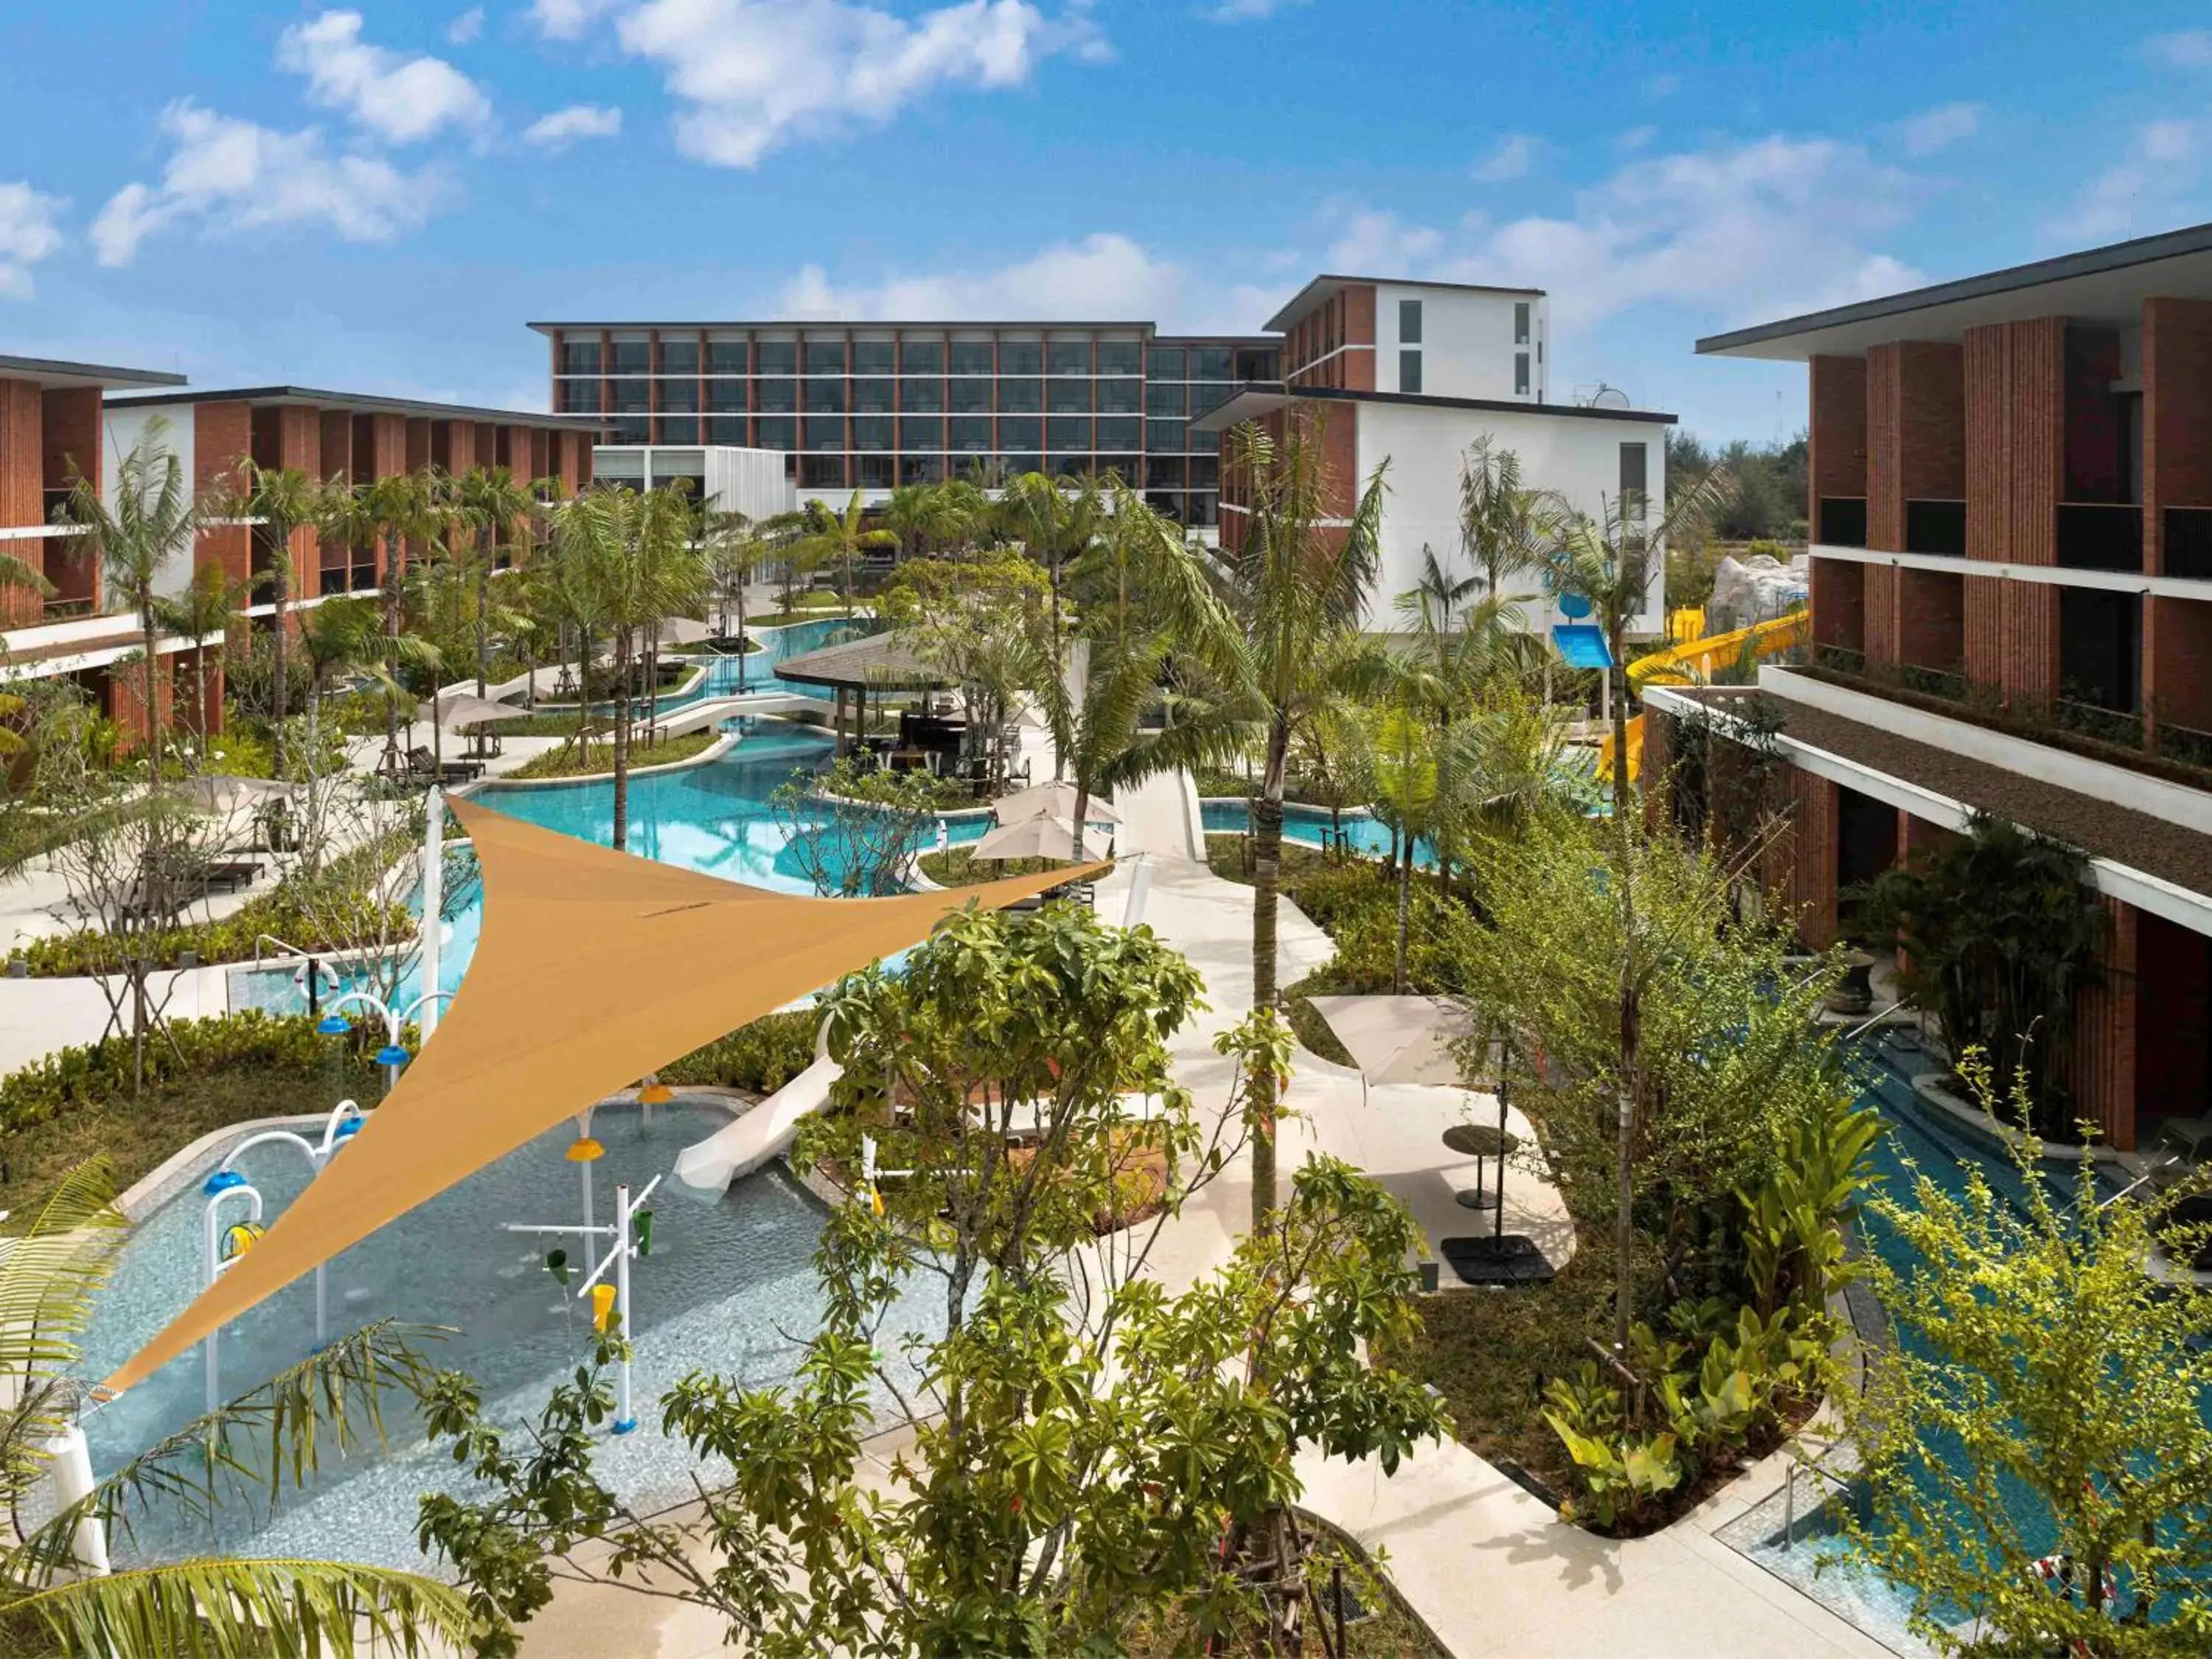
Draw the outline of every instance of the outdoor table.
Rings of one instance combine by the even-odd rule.
[[[1455,1124],[1444,1131],[1441,1139],[1447,1150],[1477,1161],[1475,1187],[1456,1190],[1454,1199],[1464,1207],[1480,1208],[1488,1201],[1484,1193],[1483,1161],[1493,1158],[1502,1159],[1519,1148],[1518,1136],[1492,1125]]]

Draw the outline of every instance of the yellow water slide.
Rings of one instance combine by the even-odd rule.
[[[1691,682],[1707,679],[1740,661],[1747,646],[1754,656],[1764,657],[1802,645],[1807,636],[1810,611],[1801,609],[1749,627],[1690,641],[1638,659],[1629,665],[1628,675],[1632,685],[1639,689],[1649,683]]]

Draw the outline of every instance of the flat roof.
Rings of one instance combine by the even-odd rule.
[[[1145,333],[1156,343],[1180,345],[1209,343],[1274,348],[1282,343],[1278,335],[1269,333],[1170,333],[1151,321],[1115,320],[1043,320],[988,321],[929,319],[849,321],[817,319],[726,319],[717,321],[532,321],[526,326],[544,334],[579,330],[623,331],[714,330],[867,331],[924,330],[945,332],[1014,330],[1044,332],[1127,329]]]
[[[0,379],[30,380],[52,387],[133,386],[182,386],[187,378],[180,374],[129,368],[70,361],[0,355]]]
[[[1297,401],[1363,403],[1647,423],[1674,424],[1680,418],[1674,413],[1493,399],[1468,398],[1328,387],[1286,387],[1279,383],[1248,383],[1221,404],[1190,422],[1193,431],[1219,431]]]
[[[356,411],[399,413],[416,416],[597,429],[610,424],[607,417],[510,410],[288,386],[277,386],[125,396],[106,400],[112,407],[137,407],[238,401],[263,405],[340,405]]]
[[[887,690],[930,689],[954,683],[944,670],[921,659],[895,635],[886,631],[844,641],[786,659],[775,668],[778,678],[799,683],[842,688]]]
[[[1546,296],[1547,290],[1534,288],[1430,281],[1399,277],[1325,274],[1312,278],[1262,325],[1268,330],[1281,332],[1287,328],[1289,323],[1346,287],[1355,285],[1419,288],[1443,291],[1486,293],[1535,297]]]
[[[2212,224],[2203,224],[2082,251],[1701,338],[1695,348],[1699,354],[1800,362],[1816,355],[1859,355],[1871,346],[1900,339],[1956,340],[1971,326],[2060,314],[2115,325],[2136,322],[2143,299],[2157,295],[2212,299]]]

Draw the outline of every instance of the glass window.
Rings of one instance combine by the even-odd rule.
[[[1532,307],[1529,301],[1516,301],[1514,307],[1514,343],[1528,344],[1530,338]]]
[[[1217,525],[1218,518],[1218,498],[1213,493],[1194,493],[1188,497],[1188,504],[1184,523],[1199,527],[1211,527]]]
[[[1399,337],[1401,344],[1419,344],[1422,341],[1422,301],[1407,299],[1399,301]]]
[[[1148,414],[1158,416],[1182,417],[1188,411],[1188,388],[1180,382],[1162,382],[1155,380],[1147,384],[1146,393],[1146,408]]]
[[[1134,483],[1139,474],[1141,467],[1140,458],[1133,454],[1121,453],[1101,453],[1095,458],[1095,469],[1101,477],[1110,474],[1128,483]]]
[[[797,406],[797,381],[787,379],[765,379],[756,382],[758,407],[762,412],[782,414],[794,411]]]
[[[813,377],[802,380],[804,408],[808,413],[843,413],[847,407],[847,384],[842,378]]]
[[[845,423],[842,416],[810,416],[804,422],[805,447],[810,451],[842,450],[845,448]]]
[[[801,459],[799,481],[801,487],[817,489],[842,489],[846,487],[847,469],[843,455],[821,456],[808,455]]]
[[[651,372],[651,349],[649,342],[643,340],[614,342],[611,346],[611,372],[617,374],[645,375]]]
[[[696,379],[665,379],[656,382],[659,409],[675,413],[696,413],[699,406],[698,383]]]
[[[1100,450],[1123,451],[1134,450],[1139,447],[1141,422],[1133,418],[1103,419],[1096,422],[1096,442]]]
[[[1185,428],[1183,422],[1172,420],[1148,419],[1146,422],[1146,448],[1151,452],[1181,453],[1185,447]]]
[[[1524,351],[1515,354],[1515,392],[1516,395],[1528,395],[1530,386],[1530,355]]]
[[[895,372],[896,344],[891,340],[878,341],[855,341],[852,348],[852,368],[854,374],[889,374]]]
[[[696,444],[699,441],[699,422],[696,414],[677,416],[664,416],[659,420],[657,442],[666,444]]]
[[[649,417],[641,414],[617,418],[612,423],[612,441],[618,444],[641,444],[649,442]]]
[[[1217,455],[1220,446],[1220,434],[1217,431],[1189,430],[1187,434],[1186,446],[1189,452]]]
[[[660,373],[668,375],[696,375],[700,368],[700,349],[696,340],[664,340],[660,343],[661,363]]]
[[[951,346],[951,373],[954,374],[992,374],[997,372],[993,343],[988,341],[954,341]]]
[[[765,374],[793,374],[797,369],[797,343],[788,340],[756,341],[756,373]]]
[[[1193,457],[1188,463],[1190,487],[1194,489],[1218,488],[1218,459],[1212,456]]]
[[[1066,479],[1079,479],[1093,470],[1093,458],[1087,453],[1073,453],[1053,456],[1051,471],[1055,477]]]
[[[1075,450],[1088,450],[1092,447],[1091,422],[1088,418],[1053,418],[1047,422],[1047,448],[1054,453]]]
[[[1619,485],[1623,514],[1630,517],[1642,517],[1648,489],[1648,447],[1644,441],[1620,443],[1619,459]]]
[[[1088,375],[1091,371],[1091,349],[1089,341],[1054,341],[1048,347],[1048,372],[1054,375]]]
[[[1141,373],[1141,347],[1135,341],[1106,341],[1097,344],[1097,373],[1103,375],[1135,376]]]
[[[852,407],[854,413],[890,413],[894,408],[894,381],[888,380],[856,380],[852,382]]]
[[[1183,514],[1183,502],[1181,495],[1163,493],[1148,493],[1146,496],[1146,504],[1158,513],[1179,520]]]
[[[743,413],[747,408],[747,382],[740,379],[711,380],[708,382],[708,407],[710,411]]]
[[[950,406],[953,413],[988,413],[991,410],[993,381],[983,379],[954,379],[950,383]]]
[[[1279,377],[1278,354],[1274,349],[1267,348],[1239,349],[1237,354],[1236,378],[1241,381],[1260,381],[1273,380]]]
[[[1102,380],[1096,387],[1098,411],[1103,414],[1134,414],[1139,411],[1141,385],[1134,379]]]
[[[1027,413],[1040,412],[1043,407],[1043,386],[1041,380],[1002,379],[997,382],[997,406],[1000,412]]]
[[[595,414],[600,412],[600,384],[596,379],[562,380],[556,384],[556,412]]]
[[[1197,348],[1192,353],[1192,380],[1227,380],[1231,377],[1232,353],[1228,348]]]
[[[1202,384],[1192,386],[1192,414],[1194,417],[1202,416],[1228,400],[1236,389],[1228,384]]]
[[[763,448],[788,452],[796,448],[796,421],[787,416],[759,418],[754,422],[757,445]]]
[[[1048,412],[1057,414],[1089,414],[1091,410],[1091,382],[1087,379],[1056,379],[1047,382]]]
[[[852,447],[857,451],[888,452],[894,448],[894,422],[887,416],[866,416],[854,419]]]
[[[732,341],[709,341],[707,349],[707,365],[710,374],[742,374],[747,372],[747,343],[741,340]]]
[[[999,374],[1035,375],[1043,373],[1043,346],[1041,341],[1001,341],[999,345]]]
[[[1183,349],[1173,347],[1152,347],[1147,354],[1147,376],[1153,380],[1180,380],[1186,377],[1186,355]]]
[[[935,378],[907,379],[899,383],[899,406],[902,410],[921,413],[940,413],[945,409],[944,381]]]
[[[999,422],[999,442],[1001,447],[1011,449],[1036,450],[1043,447],[1042,422],[1036,418],[1004,419]],[[1033,466],[1027,470],[1037,470]]]
[[[898,472],[900,483],[903,484],[932,483],[941,482],[945,476],[945,463],[942,457],[933,454],[925,455],[904,455],[899,458]]]
[[[564,340],[562,343],[559,363],[561,374],[597,376],[600,371],[600,344],[595,340]]]
[[[902,450],[943,451],[946,447],[946,423],[941,417],[920,419],[904,416],[900,422],[899,447]],[[984,428],[983,441],[977,447],[988,448],[988,422],[981,422]]]
[[[1162,489],[1180,490],[1185,484],[1185,463],[1180,456],[1164,458],[1155,456],[1147,459],[1145,475],[1145,488],[1149,489]]]
[[[950,435],[947,447],[957,452],[973,453],[988,453],[993,447],[992,422],[988,419],[956,419],[948,422]]]
[[[643,412],[649,408],[650,381],[643,379],[616,380],[611,383],[613,410],[617,413]]]
[[[847,362],[846,343],[841,339],[817,339],[810,337],[804,343],[803,356],[805,373],[809,374],[841,374],[845,371]]]
[[[742,416],[710,416],[705,422],[707,442],[713,445],[726,446],[743,446],[745,439],[745,422]]]
[[[1401,351],[1399,355],[1399,391],[1403,393],[1418,394],[1422,392],[1422,353],[1417,349]]]
[[[857,483],[859,487],[888,489],[893,486],[896,470],[894,457],[887,453],[878,454],[862,454],[857,457]]]
[[[996,457],[998,475],[1001,481],[1007,481],[1024,475],[1042,472],[1044,465],[1042,455],[1036,453],[1005,453]]]
[[[908,375],[936,375],[944,373],[945,362],[945,349],[943,342],[908,339],[902,342],[900,352],[902,372]]]

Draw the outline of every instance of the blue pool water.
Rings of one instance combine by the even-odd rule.
[[[1352,851],[1362,856],[1381,858],[1392,851],[1392,836],[1389,826],[1365,811],[1355,810],[1341,815],[1340,829]],[[1285,803],[1284,836],[1286,841],[1316,848],[1326,848],[1332,828],[1331,814],[1325,809],[1294,803]],[[1243,800],[1208,798],[1201,801],[1202,826],[1207,834],[1244,834],[1249,831],[1249,807]],[[1415,842],[1417,864],[1433,869],[1436,858],[1432,846],[1425,837]]]
[[[563,1293],[543,1264],[556,1238],[505,1232],[502,1223],[572,1224],[580,1214],[579,1169],[562,1157],[575,1132],[565,1124],[465,1180],[334,1259],[327,1273],[331,1331],[339,1334],[382,1317],[453,1328],[453,1335],[424,1347],[432,1363],[474,1375],[494,1420],[515,1425],[537,1413],[553,1383],[590,1358],[588,1306]],[[691,1496],[690,1450],[659,1435],[655,1401],[682,1376],[702,1367],[759,1387],[788,1380],[801,1342],[819,1327],[822,1308],[811,1258],[823,1221],[820,1206],[779,1169],[770,1169],[710,1202],[665,1183],[654,1197],[653,1253],[634,1264],[636,1432],[601,1443],[600,1477],[647,1512]],[[391,1447],[325,1469],[306,1493],[289,1493],[273,1516],[247,1501],[222,1513],[218,1531],[157,1507],[122,1551],[134,1559],[163,1559],[211,1548],[422,1566],[411,1534],[418,1495],[465,1486],[448,1455],[428,1446],[410,1403],[398,1400],[386,1415]],[[201,1177],[220,1160],[218,1152],[181,1192],[145,1217],[123,1249],[112,1283],[98,1300],[80,1369],[89,1378],[106,1375],[193,1297],[204,1278]],[[638,1190],[681,1149],[729,1121],[719,1109],[680,1100],[646,1117],[637,1108],[599,1111],[592,1127],[607,1153],[596,1167],[598,1218],[606,1219],[617,1180]],[[199,1414],[205,1397],[202,1354],[194,1349],[85,1421],[96,1468],[106,1470]],[[306,1356],[314,1340],[312,1277],[250,1310],[221,1337],[224,1394],[234,1395]],[[306,1184],[307,1161],[291,1146],[265,1146],[239,1161],[274,1218]],[[895,1355],[900,1330],[921,1329],[934,1297],[896,1309],[883,1346]]]
[[[659,707],[663,714],[673,713],[691,703],[707,698],[764,691],[787,692],[827,702],[833,695],[828,688],[781,679],[775,669],[784,660],[872,630],[873,623],[866,617],[853,619],[836,618],[806,622],[757,632],[752,636],[764,648],[744,656],[702,656],[690,659],[706,667],[705,678],[678,696],[662,698]]]

